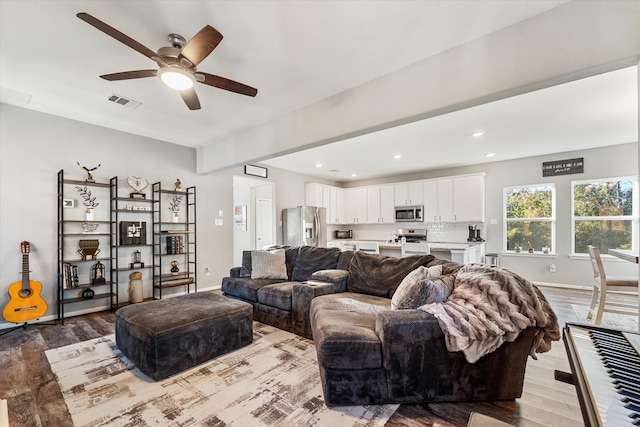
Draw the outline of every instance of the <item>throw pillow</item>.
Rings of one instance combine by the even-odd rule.
[[[271,251],[251,251],[252,266],[251,275],[251,279],[288,279],[285,258],[285,249],[278,249]]]
[[[244,250],[246,251],[243,251],[242,262],[239,277],[251,277],[251,267],[252,263],[251,254],[252,251],[248,250]]]
[[[444,289],[440,291],[439,287],[446,287],[446,284],[442,284],[434,278],[439,278],[442,273],[442,265],[436,265],[431,267],[422,266],[409,273],[403,280],[392,297],[391,304],[391,309],[414,309],[425,304],[429,301],[437,299],[445,294]],[[450,284],[453,285],[453,280]]]

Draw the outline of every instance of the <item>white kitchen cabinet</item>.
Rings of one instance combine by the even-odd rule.
[[[305,203],[307,206],[311,206],[326,207],[324,199],[324,185],[316,183],[307,183],[305,189]]]
[[[345,224],[363,224],[367,223],[367,188],[353,188],[345,190]]]
[[[335,187],[330,187],[329,204],[327,215],[327,223],[334,224],[341,224],[345,223],[345,192],[343,189]]]
[[[484,175],[482,174],[424,181],[423,185],[424,217],[426,222],[484,222]]]
[[[388,185],[389,186],[371,187],[367,187],[367,218],[369,223],[395,223],[395,213],[394,209],[395,205],[394,194],[394,186]]]
[[[381,218],[380,223],[395,223],[395,195],[394,186],[390,185],[380,186],[380,214]]]
[[[452,222],[454,217],[453,212],[453,190],[452,179],[441,179],[436,181],[437,185],[437,221],[442,222]]]
[[[395,206],[400,206],[419,205],[423,204],[423,184],[421,180],[416,182],[412,182],[398,183],[394,185],[394,192]]]
[[[457,177],[453,179],[453,221],[460,222],[484,222],[484,175],[471,175],[469,176]]]

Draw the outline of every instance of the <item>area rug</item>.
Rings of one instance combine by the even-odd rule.
[[[117,348],[114,335],[104,337],[46,351],[46,355],[60,387],[75,426],[262,426],[383,426],[399,405],[381,405],[336,407],[328,408],[324,403],[313,341],[254,321],[254,343],[162,381],[155,382],[136,368]]]
[[[616,314],[617,313],[612,313],[604,312],[601,322],[599,326],[621,329],[636,332],[638,331],[638,325],[637,316]],[[593,325],[595,316],[591,319],[587,320],[588,310],[588,306],[572,304],[571,306],[579,322]]]

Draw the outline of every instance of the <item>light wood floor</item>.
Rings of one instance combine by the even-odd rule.
[[[65,319],[65,326],[31,326],[0,336],[0,399],[8,399],[10,425],[27,427],[36,426],[72,427],[72,422],[56,381],[44,354],[46,350],[114,333],[114,313],[108,311]],[[554,344],[550,352],[539,355],[538,360],[528,359],[523,397],[514,401],[483,403],[449,403],[410,405],[401,405],[386,426],[420,426],[465,427],[471,411],[480,412],[514,425],[524,427],[583,426],[582,419],[574,387],[554,380],[554,369],[570,371],[563,343],[561,341]],[[589,292],[555,288],[541,287],[557,315],[562,327],[566,322],[577,320],[570,304],[586,305],[591,297]]]

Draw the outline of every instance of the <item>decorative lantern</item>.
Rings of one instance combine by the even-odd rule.
[[[103,284],[106,282],[104,276],[105,266],[99,261],[92,266],[91,271],[91,283],[94,284]]]
[[[137,268],[144,268],[144,264],[141,260],[141,253],[138,249],[132,253],[132,263],[130,263],[130,268],[134,269]]]

